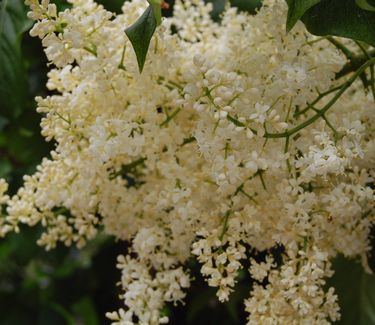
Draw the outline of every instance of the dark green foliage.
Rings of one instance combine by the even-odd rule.
[[[31,26],[31,22],[26,16],[26,10],[22,0],[3,0],[0,5],[0,84],[0,177],[6,178],[10,182],[12,194],[19,187],[23,174],[32,172],[43,156],[47,156],[51,148],[40,135],[40,116],[35,111],[34,97],[43,93],[46,80],[46,71],[39,40],[30,38],[26,32]]]
[[[230,2],[233,7],[237,7],[240,11],[245,11],[250,13],[253,14],[257,11],[256,10],[260,8],[262,3],[262,0],[231,0],[231,2]]]
[[[314,34],[319,35],[332,35],[345,37],[365,42],[375,47],[375,13],[373,12],[361,9],[353,0],[336,0],[334,1],[324,1],[313,7],[304,15],[302,19],[309,31]]]
[[[123,252],[124,248],[122,244],[115,244],[112,239],[101,235],[93,241],[82,251],[72,248],[59,247],[53,251],[48,252],[34,244],[42,229],[31,229],[24,227],[21,235],[12,234],[2,241],[0,247],[0,324],[15,325],[59,325],[82,324],[86,325],[106,324],[105,312],[120,307],[120,302],[118,298],[119,291],[115,284],[120,274],[114,267],[117,255]]]
[[[361,8],[370,11],[375,11],[375,4],[373,0],[356,0],[356,4]]]
[[[362,266],[359,262],[349,261],[342,257],[338,257],[334,263],[335,273],[332,279],[329,279],[328,286],[334,286],[339,298],[339,303],[342,316],[340,321],[334,324],[343,325],[370,325],[375,324],[375,275],[365,273]]]
[[[27,102],[27,76],[25,72],[25,67],[21,53],[21,35],[31,26],[31,21],[25,18],[26,11],[22,0],[3,0],[0,5],[0,95],[0,112],[3,126],[11,119],[18,118]]]
[[[375,12],[365,8],[364,4],[371,6],[370,0],[287,0],[289,8],[288,13],[287,30],[291,29],[300,18],[303,21],[307,29],[313,34],[322,36],[331,35],[344,37],[365,42],[375,47]]]
[[[11,325],[62,325],[79,324],[86,325],[109,324],[104,312],[116,310],[123,306],[118,297],[120,292],[116,285],[120,278],[120,272],[115,269],[117,255],[126,253],[128,244],[101,235],[82,250],[60,246],[52,251],[46,252],[35,244],[41,233],[41,229],[24,227],[20,234],[11,234],[5,239],[0,240],[0,324]],[[41,136],[39,124],[41,116],[35,112],[35,95],[47,96],[48,92],[45,87],[47,70],[45,57],[40,45],[40,40],[32,38],[26,33],[32,24],[26,17],[26,9],[22,0],[3,0],[0,4],[0,175],[10,182],[10,191],[12,195],[22,185],[22,175],[33,173],[43,157],[47,157],[54,144],[47,144]],[[244,324],[246,316],[242,302],[249,294],[252,284],[245,269],[240,272],[238,285],[229,302],[222,304],[217,301],[214,288],[209,288],[199,273],[200,266],[192,260],[189,265],[194,281],[187,297],[185,306],[167,306],[164,312],[170,317],[172,325],[231,325]],[[374,45],[374,13],[356,6],[355,0],[331,0],[316,4],[323,7],[313,7],[306,12],[301,12],[306,6],[294,6],[296,12],[290,14],[289,20],[290,28],[301,16],[310,31],[320,34],[328,33],[342,35],[345,26],[346,36],[360,39]],[[356,324],[360,325],[375,324],[375,281],[373,276],[364,274],[359,265],[339,260],[335,265],[337,272],[330,284],[336,285],[343,311],[343,319],[339,324]],[[150,6],[142,20],[128,29],[127,34],[134,44],[143,40],[144,45],[135,45],[140,71],[143,67],[149,43],[157,23]],[[260,6],[261,0],[232,0],[230,4],[252,13]],[[129,179],[136,177],[138,161],[123,167],[118,174]],[[122,0],[100,0],[110,11],[121,12]],[[214,15],[217,20],[226,2],[222,0],[214,0]],[[352,13],[359,11],[366,19],[351,21]],[[64,0],[54,1],[60,10],[69,6]],[[329,5],[336,5],[337,14],[332,20],[332,12]],[[345,19],[346,26],[338,25],[338,19]],[[343,8],[354,10],[343,15]],[[314,20],[313,14],[318,14],[321,20]],[[375,0],[367,0],[368,4],[375,5]],[[325,8],[327,12],[320,12],[319,8]],[[170,15],[172,8],[167,11]]]
[[[302,19],[301,18],[308,9],[312,7],[316,4],[320,2],[320,0],[287,0],[288,6],[288,14],[287,21],[286,25],[287,31],[291,30],[298,20]]]
[[[115,244],[112,239],[101,236],[82,251],[72,248],[59,247],[49,253],[35,244],[40,235],[42,229],[24,227],[20,234],[11,234],[0,241],[0,324],[15,325],[105,324],[105,312],[119,308],[118,291],[115,284],[120,276],[115,267],[117,255],[124,251],[123,244]],[[47,144],[40,134],[40,114],[36,114],[34,97],[38,95],[47,96],[46,84],[47,64],[39,39],[32,38],[27,34],[32,22],[26,17],[26,10],[22,0],[3,0],[0,4],[0,177],[7,179],[10,184],[10,194],[14,194],[21,185],[23,175],[33,173],[43,157],[48,157],[50,151],[53,147],[53,143]],[[57,1],[60,10],[68,6],[65,1]]]
[[[256,9],[260,8],[262,1],[263,0],[208,0],[205,2],[211,2],[213,5],[212,17],[216,20],[218,20],[226,5],[229,2],[231,6],[238,8],[238,10],[248,12],[252,14],[256,13]]]

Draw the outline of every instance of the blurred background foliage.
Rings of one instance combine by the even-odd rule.
[[[118,296],[120,292],[116,284],[120,278],[120,272],[115,268],[116,256],[126,251],[127,245],[101,234],[82,250],[60,246],[55,250],[47,252],[35,243],[41,232],[40,227],[30,228],[24,227],[20,234],[12,234],[0,241],[0,325],[68,325],[79,324],[86,325],[109,324],[104,316],[106,311],[114,311],[122,306]],[[34,97],[49,95],[46,87],[47,63],[39,39],[31,38],[28,33],[32,23],[26,16],[27,11],[22,0],[1,0],[0,5],[0,178],[5,178],[10,184],[10,194],[14,194],[21,185],[23,175],[33,173],[43,157],[48,157],[54,143],[46,143],[40,134],[40,116],[36,113]],[[246,318],[242,303],[251,289],[251,282],[245,270],[240,272],[238,285],[229,302],[222,305],[216,300],[214,287],[209,289],[199,273],[199,265],[192,260],[189,265],[194,282],[186,300],[186,306],[167,306],[164,312],[171,318],[171,324],[187,325],[194,324],[216,325],[227,324],[244,324]],[[339,324],[375,324],[375,283],[372,276],[365,275],[358,264],[340,259],[336,262],[336,274],[330,282],[338,288],[343,312],[343,321]],[[260,0],[233,0],[232,5],[253,13],[260,4]],[[99,0],[107,9],[119,13],[123,0]],[[211,0],[214,5],[213,18],[218,19],[225,5],[225,0]],[[67,7],[67,3],[62,0],[54,0],[60,9]],[[171,9],[164,13],[170,16]]]

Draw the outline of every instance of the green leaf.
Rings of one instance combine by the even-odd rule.
[[[301,17],[305,14],[306,11],[321,1],[322,0],[287,0],[288,6],[288,11],[286,27],[287,31],[290,31]]]
[[[356,4],[361,8],[365,10],[371,11],[375,11],[375,6],[370,4],[369,1],[365,0],[356,0]]]
[[[26,10],[22,0],[3,0],[0,5],[0,95],[0,100],[2,108],[1,115],[7,118],[13,118],[18,116],[25,107],[28,92],[27,75],[25,72],[21,51],[21,35],[31,26],[31,22],[26,16]]]
[[[321,36],[331,35],[343,37],[365,42],[375,47],[375,13],[370,11],[361,9],[354,0],[331,0],[329,1],[322,1],[311,8],[303,15],[302,20],[310,33]]]
[[[231,6],[236,7],[241,11],[250,12],[248,13],[254,14],[256,13],[256,9],[258,9],[260,8],[262,4],[262,0],[231,0]]]
[[[236,7],[239,11],[242,11],[247,12],[251,14],[255,14],[256,13],[256,9],[260,8],[262,4],[262,0],[207,0],[207,2],[209,2],[213,4],[213,8],[211,13],[211,17],[216,21],[220,20],[220,15],[224,10],[227,3],[229,2],[232,7]]]
[[[362,308],[361,319],[363,324],[375,324],[375,275],[363,274],[361,281],[361,289],[362,287],[360,299],[362,303]]]
[[[147,54],[151,39],[155,31],[157,23],[151,4],[136,22],[125,30],[125,32],[129,39],[132,45],[136,55],[139,69],[140,72],[142,72],[145,62]]]
[[[0,132],[2,131],[5,126],[9,123],[9,120],[5,118],[0,116]]]
[[[0,23],[0,33],[5,33],[13,41],[20,37],[19,36],[30,28],[33,22],[27,18],[26,13],[26,9],[24,5],[23,1],[17,0],[4,0],[1,2]]]
[[[339,299],[339,303],[341,310],[341,320],[334,324],[343,325],[366,325],[375,324],[375,275],[366,274],[360,264],[347,260],[340,256],[334,263],[335,274],[328,282],[328,286],[334,286]]]
[[[213,8],[212,9],[211,13],[210,13],[212,18],[216,21],[220,19],[220,15],[224,10],[227,3],[227,0],[211,0],[208,2],[212,3]]]
[[[85,296],[76,303],[75,303],[73,307],[74,312],[78,315],[81,320],[83,325],[99,325],[99,319],[97,314],[95,308],[94,304],[92,300],[89,296]]]
[[[153,10],[153,13],[155,17],[157,25],[159,26],[161,23],[161,8],[162,0],[147,0],[148,2],[151,6]]]

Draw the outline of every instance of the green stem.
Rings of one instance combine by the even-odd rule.
[[[163,121],[160,125],[160,127],[164,127],[164,126],[168,125],[168,124],[181,110],[181,108],[177,108],[174,112]]]
[[[356,71],[368,61],[368,59],[367,55],[355,55],[350,62],[347,63],[340,71],[336,73],[336,79],[340,79],[348,74]],[[375,55],[375,50],[372,50],[367,52],[372,59]]]
[[[256,204],[258,204],[258,202],[251,196],[247,193],[241,188],[239,191],[241,193],[245,196],[250,200]]]
[[[126,71],[126,69],[124,65],[124,60],[126,48],[126,43],[125,43],[122,51],[121,60],[119,66],[118,64],[118,68],[123,70]]]
[[[211,91],[206,87],[205,89],[205,93],[208,98],[213,106],[218,110],[220,110],[220,107],[218,106],[214,103],[214,99],[211,94]]]
[[[353,83],[365,70],[367,68],[375,63],[375,57],[369,60],[358,69],[353,76],[352,76],[344,83],[340,89],[330,101],[321,109],[313,116],[302,123],[291,129],[281,133],[266,133],[263,137],[270,138],[282,138],[290,136],[298,132],[313,123],[325,114],[337,101],[341,96]]]
[[[231,122],[235,125],[239,127],[246,127],[246,125],[238,120],[238,119],[235,118],[229,114],[227,116],[227,120]]]
[[[168,79],[168,83],[176,88],[181,91],[183,91],[183,87],[177,83],[173,81],[169,80]]]
[[[265,181],[263,177],[263,170],[258,170],[258,172],[257,172],[259,176],[263,187],[266,192],[267,190],[267,189]]]
[[[228,228],[228,224],[230,213],[231,215],[231,210],[229,210],[225,213],[224,218],[224,220],[222,229],[221,233],[219,237],[220,242],[222,242],[223,239],[226,232]]]
[[[85,46],[84,49],[85,50],[95,56],[97,56],[97,52],[95,48],[96,47],[89,48],[91,47]]]
[[[374,101],[375,101],[375,82],[374,67],[372,64],[370,67],[370,86]],[[368,59],[371,59],[371,55],[370,54],[367,50],[359,41],[355,41],[357,45]]]
[[[285,155],[289,150],[289,143],[290,137],[286,137],[286,140],[284,150]],[[291,173],[292,169],[292,167],[289,159],[289,157],[286,161],[289,174]]]
[[[300,111],[295,113],[293,117],[297,117],[306,113],[310,108],[316,104],[322,99],[326,96],[340,89],[343,85],[344,84],[339,84],[341,85],[332,88],[322,93],[319,93],[319,94],[315,100],[309,104],[308,102],[307,107]]]
[[[167,85],[174,87],[172,88],[177,88],[178,90],[182,92],[183,91],[183,87],[179,84],[178,83],[171,80],[166,80],[164,77],[160,76],[158,77],[158,81],[165,81]]]
[[[55,114],[61,119],[70,125],[71,124],[70,120],[69,120],[64,117],[59,113],[56,111],[55,110]]]
[[[346,46],[336,39],[328,35],[327,40],[330,42],[344,54],[348,60],[352,61],[354,57],[354,53],[349,50]]]

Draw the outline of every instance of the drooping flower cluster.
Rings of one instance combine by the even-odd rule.
[[[6,226],[4,225],[3,210],[4,205],[8,202],[9,198],[10,197],[5,194],[7,192],[8,188],[8,186],[4,179],[0,179],[0,217],[1,215],[0,224],[0,235],[3,235],[8,231]]]
[[[182,301],[190,282],[186,261],[193,256],[203,265],[201,270],[209,285],[217,287],[219,300],[224,301],[229,298],[244,260],[251,259],[250,275],[257,281],[245,302],[249,324],[327,324],[339,318],[337,299],[333,288],[325,290],[325,278],[332,275],[330,260],[340,253],[348,257],[361,257],[365,266],[369,232],[373,222],[375,143],[375,103],[356,78],[356,74],[335,80],[336,74],[346,62],[334,46],[324,40],[318,42],[299,25],[289,34],[285,33],[286,4],[280,0],[265,0],[259,12],[254,17],[230,7],[224,12],[220,24],[210,19],[211,6],[202,0],[176,1],[173,18],[164,19],[153,38],[143,73],[139,74],[134,52],[123,30],[135,21],[148,3],[142,0],[125,1],[122,14],[116,16],[91,0],[71,0],[72,8],[59,13],[47,0],[26,0],[31,9],[30,17],[37,21],[30,33],[41,38],[48,58],[54,66],[49,73],[48,88],[58,94],[37,99],[44,136],[57,144],[49,159],[44,159],[34,175],[25,177],[24,186],[10,199],[4,196],[5,185],[0,182],[0,204],[7,203],[7,214],[0,222],[0,235],[19,230],[19,224],[35,225],[40,223],[46,228],[38,243],[51,250],[59,242],[80,247],[95,236],[100,226],[107,233],[132,244],[130,250],[118,258],[118,268],[122,270],[122,279],[124,309],[106,315],[116,324],[164,324],[169,319],[161,313],[164,303]],[[268,252],[276,246],[282,248],[282,259],[278,266],[270,252],[263,262],[252,260],[248,251]]]

